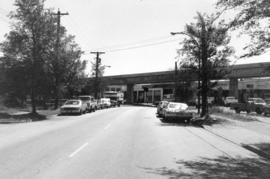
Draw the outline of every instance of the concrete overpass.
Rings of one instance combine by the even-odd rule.
[[[100,79],[108,85],[127,85],[127,100],[132,103],[133,95],[133,86],[136,84],[159,83],[174,82],[175,77],[174,72],[175,71],[164,71],[160,72],[155,72],[145,73],[131,74],[123,75],[105,76]],[[266,62],[268,63],[259,63],[245,64],[229,66],[227,70],[228,70],[228,74],[224,77],[227,79],[230,79],[229,87],[231,95],[238,96],[238,79],[241,78],[265,77],[270,77],[270,62]],[[193,81],[197,80],[197,75],[195,74],[191,76],[193,76]],[[181,73],[184,75],[183,72],[179,71],[179,76],[181,76]],[[269,68],[269,70],[266,69]]]

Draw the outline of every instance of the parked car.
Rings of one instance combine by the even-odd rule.
[[[157,116],[160,117],[164,117],[165,109],[167,106],[169,102],[167,101],[160,101],[158,105],[157,106]]]
[[[256,112],[258,114],[262,114],[264,112],[266,104],[264,100],[261,98],[248,98],[247,102],[233,103],[231,104],[230,108],[235,110],[236,113],[240,113],[242,111],[246,111],[248,113],[252,112]]]
[[[87,104],[85,103],[81,100],[67,100],[60,108],[60,114],[81,114],[86,112],[87,110]]]
[[[87,107],[87,112],[93,112],[97,109],[97,105],[95,101],[93,96],[84,95],[82,96],[78,96],[79,99],[82,100],[83,103],[86,103]]]
[[[193,112],[189,111],[188,109],[188,105],[185,103],[170,102],[167,106],[165,110],[164,117],[162,121],[175,120],[180,120],[189,123],[190,121],[193,117]]]
[[[225,106],[229,106],[233,103],[238,103],[238,99],[233,96],[227,96],[224,100],[224,104]]]
[[[111,105],[110,98],[102,98],[100,99],[102,106],[103,104],[104,108],[108,108],[112,106]]]
[[[122,102],[114,100],[110,100],[111,104],[111,107],[115,107],[120,106],[118,105]]]
[[[103,107],[100,100],[96,99],[95,98],[96,108],[98,110],[99,110],[103,108]]]
[[[248,98],[248,103],[252,103],[258,105],[266,105],[266,102],[261,98]]]

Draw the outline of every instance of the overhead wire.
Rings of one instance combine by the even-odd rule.
[[[108,49],[113,49],[124,48],[134,46],[150,43],[152,43],[163,40],[169,39],[172,36],[162,36],[158,37],[147,39],[142,40],[134,42],[129,43],[125,43],[114,45],[102,47],[97,48],[97,50]]]
[[[158,45],[172,42],[177,41],[176,39],[170,40],[166,40],[172,38],[172,36],[170,35],[165,35],[167,36],[162,36],[151,38],[129,43],[125,43],[107,46],[96,48],[91,48],[94,49],[89,51],[98,51],[115,52],[119,51],[128,50],[134,49],[141,48],[145,47]],[[71,15],[68,19],[70,23],[74,24],[77,33],[82,33],[84,37],[85,38],[90,40],[89,37],[89,33],[84,30],[87,29],[90,31],[88,26],[86,26],[82,27],[82,24],[78,23]]]
[[[172,39],[174,40],[170,40],[157,42],[150,43],[138,45],[127,47],[113,49],[105,50],[103,51],[107,52],[116,52],[129,50],[143,48],[147,47],[160,45],[173,42],[178,41],[180,40],[178,39]]]

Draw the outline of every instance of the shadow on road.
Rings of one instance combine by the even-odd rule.
[[[149,173],[163,176],[171,179],[180,178],[204,178],[217,179],[215,178],[224,179],[233,179],[254,178],[263,179],[270,178],[270,163],[262,159],[254,158],[239,158],[235,159],[223,157],[218,158],[214,159],[205,158],[201,158],[201,160],[191,161],[186,161],[180,160],[175,163],[178,165],[178,169],[173,169],[165,167],[157,168],[153,168],[141,167],[145,172]]]
[[[254,146],[255,146],[262,151],[263,151],[268,154],[270,155],[270,143],[260,143],[258,144],[254,144]]]

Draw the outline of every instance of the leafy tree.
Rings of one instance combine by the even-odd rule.
[[[236,29],[241,29],[241,32],[245,34],[249,34],[251,38],[251,43],[243,48],[248,50],[248,53],[247,53],[241,57],[248,57],[261,54],[266,52],[270,47],[270,30],[269,32],[270,25],[269,21],[270,15],[270,0],[218,0],[217,5],[219,8],[223,8],[230,13],[232,11],[237,12],[235,16],[230,24],[231,28]]]
[[[58,99],[57,88],[63,88],[72,89],[79,78],[83,76],[83,71],[85,67],[85,62],[80,61],[81,54],[83,53],[74,40],[74,36],[67,35],[64,27],[61,27],[60,32],[61,37],[60,52],[60,58],[56,60],[55,50],[56,40],[56,17],[52,15],[52,10],[43,8],[45,0],[16,0],[15,5],[17,9],[9,16],[14,19],[15,23],[12,25],[12,29],[6,36],[5,41],[1,43],[1,50],[3,51],[4,57],[0,59],[1,64],[5,74],[5,80],[2,82],[6,84],[5,90],[1,90],[22,98],[26,98],[26,95],[31,95],[32,113],[36,113],[36,103],[41,100],[44,101],[52,97]],[[59,103],[57,99],[56,104]]]
[[[50,19],[47,18],[49,12],[44,11],[44,5],[42,0],[16,0],[15,5],[17,8],[15,12],[11,13],[10,17],[17,21],[12,25],[13,29],[6,37],[6,41],[1,44],[2,50],[4,54],[4,62],[7,67],[7,71],[11,76],[8,77],[11,78],[10,84],[12,83],[13,89],[21,90],[30,92],[32,107],[32,113],[36,113],[36,99],[40,89],[42,89],[43,78],[45,74],[43,69],[44,67],[43,55],[47,42],[47,34],[50,34],[51,29],[48,26]],[[18,94],[17,92],[14,93]]]
[[[179,33],[187,36],[182,42],[181,47],[178,51],[179,55],[181,55],[183,59],[180,65],[182,69],[189,69],[190,71],[197,72],[200,80],[202,80],[202,84],[200,88],[201,93],[202,97],[202,111],[201,115],[203,116],[208,113],[207,101],[207,97],[209,90],[212,86],[210,79],[218,78],[224,75],[225,72],[222,67],[226,67],[229,61],[228,61],[227,57],[233,53],[233,49],[228,46],[230,39],[227,33],[228,31],[228,27],[223,21],[215,23],[219,16],[220,15],[213,15],[209,16],[205,14],[203,15],[198,12],[195,23],[187,24],[184,31]]]

